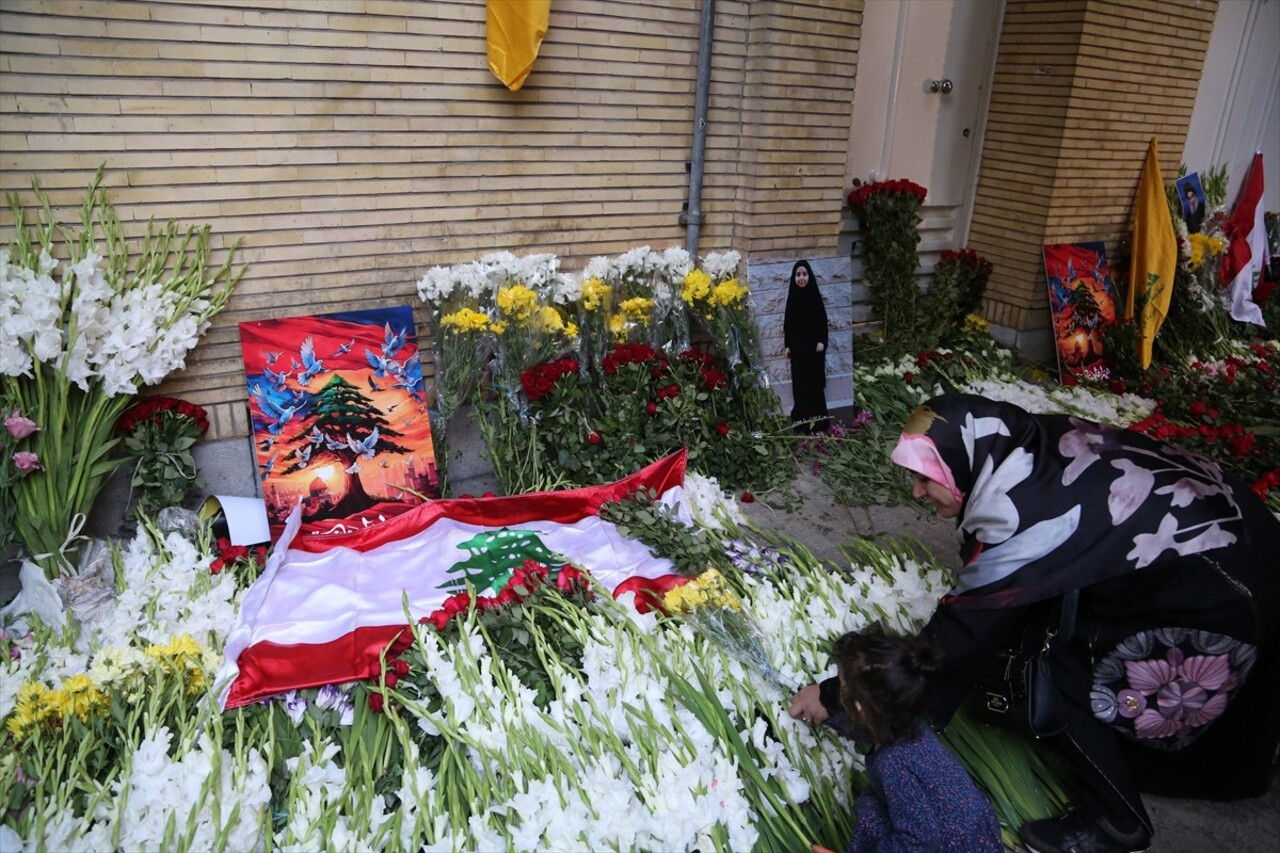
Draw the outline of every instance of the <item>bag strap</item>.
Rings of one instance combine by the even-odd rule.
[[[1070,642],[1074,634],[1078,606],[1079,588],[1071,590],[1064,594],[1060,601],[1059,625],[1057,634],[1063,642]]]

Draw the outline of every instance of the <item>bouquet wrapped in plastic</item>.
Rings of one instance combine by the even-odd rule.
[[[690,582],[670,590],[663,597],[663,607],[668,613],[681,616],[699,631],[712,639],[726,652],[752,669],[783,692],[790,692],[794,689],[771,664],[765,651],[762,633],[751,615],[744,610],[741,599],[717,569],[709,569]]]

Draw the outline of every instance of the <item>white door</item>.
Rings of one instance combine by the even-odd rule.
[[[928,192],[922,216],[921,262],[925,271],[931,270],[938,251],[962,246],[967,236],[981,150],[982,132],[1003,5],[996,0],[870,0],[865,5],[852,117],[848,182],[905,178],[924,186]]]

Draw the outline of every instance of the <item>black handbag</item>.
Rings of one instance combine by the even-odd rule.
[[[1001,650],[977,678],[969,708],[982,723],[1042,738],[1060,734],[1066,726],[1063,704],[1053,679],[1050,655],[1054,642],[1068,643],[1074,631],[1079,592],[1073,589],[1061,598],[1057,623],[1048,623],[1041,632],[1035,627],[1024,633],[1019,647]]]

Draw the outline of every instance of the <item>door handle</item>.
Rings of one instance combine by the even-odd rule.
[[[950,79],[944,79],[942,80],[932,80],[929,84],[929,91],[933,93],[949,94],[953,91],[954,85]]]

